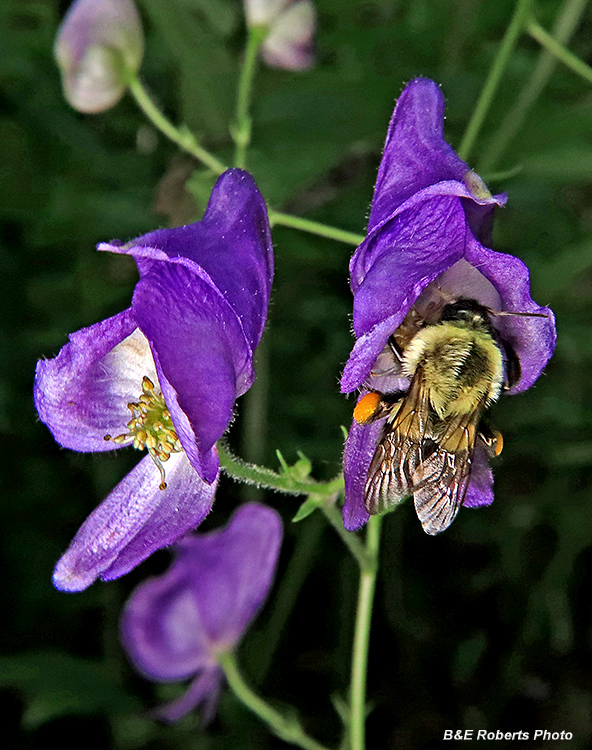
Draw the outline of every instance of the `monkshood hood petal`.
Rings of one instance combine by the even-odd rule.
[[[271,236],[265,203],[251,175],[239,169],[228,169],[218,180],[214,187],[202,221],[178,228],[156,230],[123,245],[119,243],[101,243],[99,250],[130,254],[135,258],[142,276],[149,274],[154,265],[165,261],[183,266],[189,271],[196,273],[219,292],[240,321],[246,339],[252,349],[258,345],[265,324],[274,268]]]
[[[270,508],[251,502],[238,508],[226,527],[206,534],[187,535],[175,546],[175,560],[166,573],[142,583],[132,594],[123,612],[121,626],[122,643],[131,661],[144,676],[155,681],[193,680],[186,694],[175,703],[158,709],[158,714],[170,721],[176,720],[199,704],[204,705],[211,715],[217,700],[221,675],[217,659],[219,654],[234,649],[267,596],[273,580],[282,537],[282,525],[278,514]]]
[[[456,187],[449,186],[447,190],[458,191],[459,196],[490,208],[485,213],[481,213],[478,224],[483,223],[487,214],[492,212],[495,206],[505,203],[506,195],[492,196],[480,177],[467,166],[444,139],[443,130],[445,102],[444,97],[437,84],[429,79],[417,78],[407,85],[398,100],[389,127],[374,192],[368,228],[369,235],[386,221],[408,200],[427,188],[442,182],[456,182]]]

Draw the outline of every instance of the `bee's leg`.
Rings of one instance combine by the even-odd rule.
[[[403,358],[402,354],[402,350],[395,338],[393,334],[388,340],[388,344],[396,360],[400,363],[402,363]]]
[[[391,394],[381,394],[375,391],[371,391],[363,396],[358,402],[354,410],[353,417],[357,423],[362,425],[371,423],[390,415],[400,402],[406,392],[401,391]]]
[[[499,456],[501,454],[503,447],[503,437],[500,431],[495,430],[482,421],[479,426],[478,437],[479,441],[483,444],[489,457]]]

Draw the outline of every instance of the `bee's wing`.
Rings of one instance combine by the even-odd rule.
[[[384,512],[398,503],[413,490],[413,475],[422,460],[422,443],[428,432],[429,400],[422,367],[417,369],[409,390],[392,409],[392,413],[386,422],[383,434],[377,446],[369,469],[365,492],[365,507],[369,514],[374,515]]]
[[[482,409],[481,404],[476,410],[464,415],[453,416],[446,421],[445,426],[436,439],[437,449],[416,468],[413,477],[413,490],[416,512],[425,532],[434,535],[444,530],[451,524],[464,500],[469,484],[472,461],[475,448],[476,428]]]

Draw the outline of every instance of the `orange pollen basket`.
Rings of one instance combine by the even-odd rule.
[[[363,396],[357,404],[354,410],[353,415],[354,420],[359,424],[364,424],[370,420],[376,413],[381,402],[381,399],[378,393],[370,392]]]

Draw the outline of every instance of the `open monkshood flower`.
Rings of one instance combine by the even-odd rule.
[[[123,95],[131,78],[137,74],[142,61],[144,46],[143,32],[140,18],[133,0],[76,0],[69,9],[60,27],[55,43],[54,54],[62,75],[63,90],[66,99],[72,107],[81,112],[93,114],[107,110],[116,104]]]
[[[316,24],[316,11],[312,0],[244,0],[247,23],[250,28],[261,27],[268,29],[261,48],[261,54],[264,61],[270,66],[288,70],[306,70],[314,65],[314,36]]]
[[[219,655],[234,649],[267,596],[273,580],[282,537],[281,519],[275,511],[260,504],[251,503],[239,507],[225,528],[208,533],[188,535],[175,545],[175,560],[167,572],[144,582],[133,592],[124,609],[121,625],[122,643],[131,661],[144,676],[156,682],[192,681],[184,695],[177,700],[157,709],[156,715],[166,721],[176,721],[199,705],[202,709],[202,721],[206,725],[215,713],[223,674],[218,662]]]
[[[79,451],[106,451],[129,445],[149,452],[88,518],[55,569],[54,584],[61,590],[80,591],[100,576],[107,581],[128,572],[157,549],[170,544],[202,521],[211,507],[220,469],[216,445],[232,418],[235,399],[247,391],[254,381],[253,354],[264,329],[273,272],[272,246],[265,204],[250,174],[234,168],[224,173],[215,185],[203,221],[182,227],[157,230],[125,244],[104,243],[98,249],[133,256],[141,273],[129,309],[73,334],[56,358],[38,362],[35,383],[35,402],[40,417],[62,446]]]
[[[353,531],[369,520],[369,510],[379,513],[400,501],[405,494],[413,494],[418,514],[427,533],[437,533],[449,524],[460,504],[475,507],[493,502],[492,477],[487,456],[500,451],[502,442],[480,439],[478,416],[502,391],[511,394],[526,390],[537,380],[555,348],[555,330],[552,312],[531,300],[528,270],[518,258],[488,249],[494,208],[505,203],[505,195],[492,196],[480,177],[470,170],[443,138],[444,98],[437,84],[424,78],[410,82],[399,99],[390,124],[373,198],[367,235],[350,262],[351,286],[354,296],[353,330],[357,339],[343,373],[342,392],[363,390],[344,452],[345,493],[344,526]],[[436,327],[444,319],[450,321],[448,331],[465,347],[447,368],[441,357],[455,350],[446,341],[438,354],[443,328],[425,334],[426,326]],[[484,380],[473,388],[465,371],[474,358],[483,354],[488,363],[471,370]],[[426,381],[428,370],[449,379],[436,385]],[[439,363],[433,366],[422,359],[430,350]],[[470,396],[463,405],[458,396],[465,385]],[[437,403],[435,392],[446,392],[447,404]],[[401,408],[399,394],[407,392],[407,406]],[[502,312],[527,313],[531,316],[498,315]],[[396,429],[385,442],[386,431]]]

